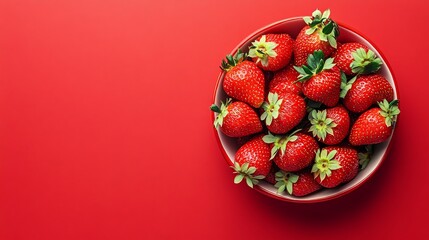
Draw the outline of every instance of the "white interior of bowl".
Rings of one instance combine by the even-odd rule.
[[[272,196],[286,201],[303,202],[315,202],[327,200],[345,194],[363,183],[376,169],[384,158],[386,153],[387,148],[391,140],[391,136],[386,142],[377,145],[374,150],[374,154],[367,167],[358,174],[358,176],[348,183],[333,189],[323,189],[315,193],[302,197],[295,197],[286,193],[278,194],[274,186],[264,181],[261,181],[258,188]],[[305,24],[302,18],[294,18],[290,19],[286,19],[267,26],[257,31],[251,35],[236,47],[233,52],[240,48],[243,52],[247,52],[250,43],[262,34],[273,33],[287,33],[295,39],[299,32]],[[371,44],[361,36],[351,30],[340,25],[340,35],[338,40],[343,43],[350,42],[358,42],[367,46],[379,56],[383,63],[380,73],[389,81],[393,88],[395,97],[396,99],[397,95],[396,88],[393,79],[393,77],[385,61],[374,46]],[[235,140],[226,136],[218,130],[221,144],[225,151],[228,157],[228,161],[233,165],[235,152],[237,151],[238,147]],[[227,97],[222,88],[222,83],[224,74],[221,74],[215,98],[216,105],[218,104]]]

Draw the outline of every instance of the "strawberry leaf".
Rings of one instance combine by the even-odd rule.
[[[318,136],[317,137],[323,141],[324,141],[327,135],[327,134],[334,135],[333,130],[337,125],[331,118],[327,118],[327,114],[326,110],[321,111],[315,110],[313,110],[309,115],[308,117],[310,121],[311,125],[309,132],[312,132],[313,136],[314,137]]]
[[[393,101],[389,103],[385,98],[383,101],[378,103],[378,104],[380,108],[380,112],[379,110],[380,115],[384,117],[385,119],[385,123],[387,127],[391,127],[394,122],[396,121],[397,117],[397,116],[400,112],[400,111],[397,105],[398,104],[398,100],[393,100]]]
[[[358,76],[354,76],[349,82],[347,79],[346,75],[341,70],[341,81],[342,79],[341,86],[341,90],[340,97],[344,99],[347,94],[347,93],[351,88],[353,83],[356,81],[357,77]]]
[[[296,81],[301,81],[301,82],[311,78],[312,76],[316,75],[324,70],[332,69],[331,68],[335,65],[332,58],[328,58],[325,62],[323,52],[320,50],[316,50],[314,53],[309,55],[307,59],[307,65],[304,65],[300,67],[296,66],[294,66],[295,70],[299,73],[298,80]]]
[[[330,22],[323,28],[322,32],[327,35],[331,33],[334,27],[334,25],[332,21],[328,21]]]
[[[293,191],[293,184],[297,182],[299,178],[299,176],[293,173],[289,172],[286,172],[280,171],[275,173],[275,177],[276,183],[274,186],[279,189],[276,191],[279,193],[285,192],[284,191],[286,188],[288,192],[288,193],[292,195]]]
[[[366,74],[373,73],[377,71],[381,68],[382,63],[381,59],[377,58],[377,57],[373,51],[369,50],[367,52],[362,48],[358,49],[352,53],[353,58],[353,62],[350,64],[350,68],[351,68],[353,73],[358,74]]]
[[[230,103],[231,103],[232,99],[228,98],[229,99],[226,99],[225,103],[221,102],[221,107],[219,108],[218,106],[214,104],[210,107],[212,111],[218,113],[214,122],[214,126],[215,128],[222,127],[224,118],[228,115],[228,111],[227,108]]]
[[[237,184],[241,182],[243,180],[244,176],[245,175],[236,175],[234,179],[234,183]]]
[[[334,159],[335,156],[337,152],[336,150],[333,150],[328,153],[326,149],[320,150],[319,148],[316,153],[315,163],[313,165],[311,171],[314,175],[314,178],[320,177],[321,183],[326,177],[330,177],[332,173],[332,170],[336,170],[341,168],[342,167],[337,160]]]
[[[265,120],[267,126],[270,126],[273,120],[274,119],[278,118],[279,112],[279,110],[283,101],[283,99],[278,99],[278,94],[276,93],[271,93],[271,91],[268,95],[268,102],[263,103],[262,107],[265,111],[264,112],[261,116],[260,118],[263,122]]]

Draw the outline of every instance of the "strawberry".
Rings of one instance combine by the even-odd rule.
[[[305,17],[303,18],[305,22],[308,26],[306,26],[301,30],[296,39],[294,47],[295,65],[300,66],[305,64],[308,56],[317,50],[321,50],[324,54],[324,56],[330,56],[337,47],[336,39],[339,34],[339,29],[336,23],[329,18],[330,10],[328,9],[322,13],[318,10],[314,11],[311,17]]]
[[[274,78],[270,81],[269,86],[269,92],[276,93],[280,95],[287,92],[289,93],[293,93],[298,95],[302,95],[302,83],[297,81],[299,74],[293,67],[293,65],[290,65],[285,68],[281,70],[274,73]]]
[[[342,75],[342,88],[341,95],[344,99],[344,104],[347,109],[353,112],[362,112],[368,109],[372,105],[384,99],[388,101],[392,101],[394,96],[393,89],[389,82],[381,75],[377,74],[370,75],[361,75],[356,78],[352,78],[348,83],[344,75]]]
[[[358,168],[358,155],[357,151],[351,148],[343,147],[327,147],[317,151],[315,161],[311,171],[314,175],[314,177],[318,183],[327,188],[333,188],[350,179],[352,174],[354,174],[355,168]]]
[[[276,71],[288,65],[291,59],[292,55],[294,42],[292,38],[287,34],[266,34],[268,35],[263,35],[253,42],[249,49],[249,57],[251,57],[261,69],[268,71]]]
[[[311,164],[319,147],[315,139],[308,135],[301,133],[296,133],[300,130],[298,130],[286,137],[275,136],[270,133],[264,136],[263,139],[265,143],[271,144],[271,158],[281,170],[288,171],[297,171],[307,167]]]
[[[238,50],[234,57],[230,55],[226,55],[226,61],[222,60],[221,69],[226,71],[223,82],[223,88],[226,94],[231,97],[244,102],[256,108],[260,107],[264,100],[264,95],[265,81],[263,72],[257,66],[254,62],[245,60],[247,55],[242,53]]]
[[[374,52],[368,49],[368,47],[360,43],[353,42],[351,43],[345,43],[338,47],[337,51],[333,55],[336,66],[347,75],[360,74],[366,74],[373,73],[379,70],[382,64],[381,60],[376,56]]]
[[[257,136],[252,139],[241,147],[238,150],[235,155],[235,162],[233,168],[236,175],[234,179],[234,183],[239,184],[244,178],[248,186],[253,188],[253,184],[254,185],[258,184],[259,180],[263,179],[269,174],[272,164],[270,160],[270,152],[269,145],[262,140],[262,136]]]
[[[328,145],[335,145],[340,143],[347,135],[349,131],[350,125],[350,118],[346,109],[340,105],[336,107],[323,110],[313,110],[308,116],[309,120],[312,125],[309,130],[309,131],[313,133],[313,137],[317,136],[318,140]]]
[[[379,107],[370,109],[363,113],[356,121],[353,125],[350,132],[349,141],[353,146],[375,144],[380,143],[388,139],[392,132],[393,127],[392,124],[396,121],[397,115],[401,112],[397,106],[398,101],[394,100],[390,103],[386,100],[382,100],[384,101],[378,103]]]
[[[222,103],[220,108],[214,104],[211,106],[211,110],[218,113],[213,125],[217,128],[220,127],[220,130],[226,135],[230,137],[241,137],[250,135],[262,131],[262,125],[257,114],[254,109],[245,103],[239,101],[231,103],[231,99],[227,99],[225,103]]]
[[[346,176],[343,182],[344,183],[346,183],[352,180],[358,175],[359,171],[359,162],[357,162],[353,161],[352,169],[350,173]]]
[[[324,104],[329,107],[333,107],[338,103],[340,95],[341,81],[341,74],[339,69],[333,63],[333,59],[331,58],[324,60],[324,55],[322,51],[315,51],[313,54],[309,55],[307,60],[308,66],[304,65],[301,67],[294,67],[300,74],[298,80],[303,82],[303,94],[310,99],[314,101],[320,102]]]
[[[306,107],[305,102],[303,98],[297,95],[290,93],[286,93],[279,95],[276,93],[268,93],[268,101],[263,103],[262,107],[264,110],[260,118],[261,120],[265,120],[268,130],[274,133],[278,134],[282,134],[287,132],[300,123],[306,113]]]
[[[322,186],[316,182],[312,174],[306,171],[302,171],[297,173],[293,173],[289,172],[280,171],[275,174],[276,183],[277,182],[274,186],[278,188],[277,192],[282,193],[286,189],[290,195],[299,196],[304,196],[314,192],[322,188]]]

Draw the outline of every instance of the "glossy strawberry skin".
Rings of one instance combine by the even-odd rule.
[[[337,105],[339,99],[341,87],[341,74],[339,69],[335,66],[331,69],[325,70],[314,76],[309,79],[303,83],[303,94],[310,99],[324,104],[329,107],[333,107]]]
[[[262,131],[262,124],[259,119],[259,117],[255,111],[255,110],[245,103],[237,101],[230,104],[227,106],[228,113],[223,120],[223,125],[219,128],[224,134],[230,137],[242,137],[257,133]]]
[[[337,124],[337,126],[333,128],[333,135],[329,134],[327,134],[325,140],[320,139],[318,140],[328,145],[335,145],[341,143],[347,136],[349,132],[350,128],[350,118],[347,110],[342,106],[337,106],[337,107],[326,109],[327,113],[327,118],[329,118],[333,120],[333,122]]]
[[[302,95],[302,83],[297,81],[299,74],[293,67],[293,65],[290,65],[285,68],[281,70],[274,73],[274,78],[270,81],[269,86],[269,92],[276,93],[280,95],[281,95],[285,93],[293,93],[297,95]]]
[[[352,180],[358,175],[359,171],[359,162],[357,161],[355,162],[353,162],[352,169],[349,175],[346,176],[343,182],[344,183],[350,182]]]
[[[319,39],[319,35],[317,31],[310,35],[308,35],[305,33],[309,26],[305,26],[300,32],[295,40],[294,49],[295,65],[300,66],[306,64],[308,55],[313,54],[314,51],[318,50],[322,50],[325,56],[330,56],[335,49],[326,41],[326,42]]]
[[[393,88],[390,84],[382,75],[376,74],[370,75],[362,75],[357,78],[350,89],[347,93],[343,101],[346,108],[353,112],[362,112],[366,110],[372,106],[372,105],[385,99],[389,102],[393,100],[394,96]]]
[[[309,166],[313,161],[315,157],[316,152],[319,147],[316,140],[312,137],[306,134],[300,133],[294,134],[298,138],[294,141],[289,141],[286,146],[285,154],[284,155],[279,151],[273,160],[279,168],[283,170],[288,172],[293,171],[297,171],[305,168]]]
[[[342,71],[347,75],[352,75],[354,74],[350,66],[351,64],[354,60],[352,54],[352,53],[356,51],[357,49],[362,48],[366,51],[368,51],[368,47],[362,44],[353,42],[354,43],[345,43],[340,46],[338,46],[337,50],[333,55],[334,58],[334,62],[338,68]]]
[[[359,117],[353,125],[351,129],[349,137],[349,141],[352,145],[356,146],[374,144],[380,143],[386,141],[392,133],[392,126],[388,127],[385,122],[385,118],[380,114],[381,108],[373,108],[368,110],[361,115]]]
[[[267,127],[270,132],[277,134],[283,134],[289,131],[293,128],[299,124],[306,114],[306,104],[303,98],[295,94],[289,93],[283,93],[285,94],[279,95],[279,99],[283,99],[282,103],[279,110],[279,114],[277,118],[272,120],[272,123]]]
[[[299,177],[296,183],[293,184],[293,188],[292,195],[297,196],[304,196],[314,192],[322,188],[322,186],[316,181],[311,173],[307,171],[302,171],[296,174],[299,176]]]
[[[264,91],[265,83],[263,71],[258,68],[254,62],[250,61],[244,61],[239,63],[226,72],[224,77],[223,84],[223,88],[226,94],[231,97],[236,99],[247,103],[256,108],[260,107],[264,100]]]
[[[324,187],[328,188],[332,188],[336,187],[347,180],[352,172],[354,172],[356,167],[358,167],[358,163],[359,161],[358,157],[358,153],[355,149],[344,147],[337,147],[332,146],[324,148],[328,151],[328,153],[334,150],[338,151],[337,152],[334,159],[338,161],[341,168],[332,171],[331,176],[327,176],[322,182],[319,175],[316,179],[317,182]]]
[[[253,175],[256,176],[260,175],[267,176],[271,170],[272,162],[270,159],[271,155],[269,145],[265,143],[262,139],[263,136],[257,136],[252,139],[239,148],[235,155],[235,161],[241,165],[245,163],[249,163],[249,167],[254,167],[257,169]]]
[[[266,34],[266,42],[274,42],[278,44],[276,48],[274,49],[277,54],[277,57],[268,57],[268,65],[263,67],[261,61],[257,62],[258,59],[257,57],[253,58],[253,61],[257,63],[258,67],[264,70],[269,71],[275,71],[279,70],[283,68],[289,64],[292,57],[294,41],[288,34]],[[260,40],[261,37],[257,39]]]

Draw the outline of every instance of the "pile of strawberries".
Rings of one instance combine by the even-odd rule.
[[[324,188],[333,188],[350,181],[368,164],[372,151],[372,146],[387,140],[392,132],[393,125],[399,112],[392,85],[378,72],[382,66],[381,60],[366,46],[358,42],[338,43],[337,39],[340,33],[338,25],[329,17],[330,10],[323,12],[316,10],[311,17],[303,17],[306,25],[295,39],[287,34],[268,34],[258,37],[249,48],[247,53],[239,51],[233,56],[229,55],[222,62],[221,67],[225,72],[222,88],[229,97],[220,106],[212,105],[211,110],[217,113],[214,125],[227,136],[237,139],[242,144],[235,155],[234,172],[236,176],[233,181],[238,184],[244,179],[251,188],[263,179],[277,187],[279,195],[287,193],[296,196],[303,196]]]

